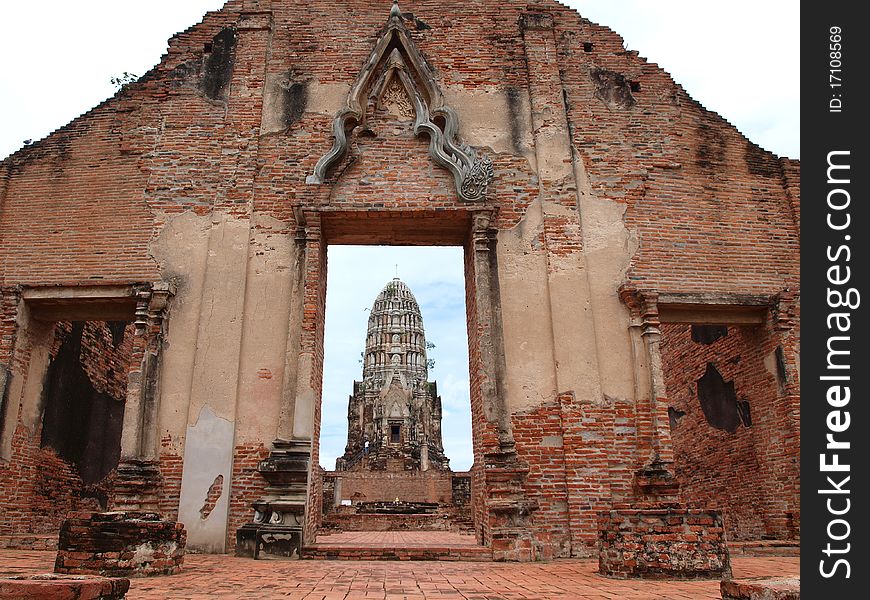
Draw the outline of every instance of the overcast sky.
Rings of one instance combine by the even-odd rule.
[[[725,4],[684,0],[574,0],[566,3],[594,22],[609,26],[624,37],[627,48],[660,65],[700,103],[722,115],[750,139],[778,155],[799,158],[799,2],[782,0],[733,0]],[[146,2],[96,0],[19,2],[1,0],[0,21],[4,25],[0,43],[0,159],[15,151],[28,139],[38,140],[115,93],[110,79],[126,71],[140,75],[157,63],[170,36],[198,22],[206,11],[219,9],[223,0],[150,0]],[[464,334],[464,300],[461,256],[458,250],[373,250],[373,257],[332,247],[330,259],[324,399],[324,437],[320,464],[331,469],[344,446],[346,402],[354,377],[360,377],[359,352],[363,349],[366,313],[379,289],[395,274],[395,264],[420,301],[428,336],[438,347],[432,352],[437,364],[431,376],[437,379],[445,407],[445,448],[455,470],[470,467],[467,370]],[[352,292],[342,294],[340,281],[350,282]],[[406,10],[413,10],[412,3],[399,3]],[[385,20],[391,1],[384,0]]]

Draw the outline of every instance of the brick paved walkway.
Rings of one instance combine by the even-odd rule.
[[[257,561],[221,555],[188,555],[185,559],[185,571],[179,575],[133,580],[128,598],[132,600],[205,600],[228,599],[341,600],[553,600],[710,600],[719,598],[719,581],[657,582],[612,580],[596,576],[597,560],[559,560],[547,563],[385,562],[309,561]],[[797,576],[800,559],[794,557],[733,558],[734,577]],[[51,552],[0,550],[0,576],[48,572],[52,570],[55,553]]]

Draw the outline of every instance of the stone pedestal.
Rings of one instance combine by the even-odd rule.
[[[254,558],[301,558],[308,474],[311,454],[311,441],[276,440],[269,457],[258,465],[258,470],[269,484],[264,497],[253,504],[254,512],[253,521],[239,528],[236,533],[236,555]]]
[[[617,505],[599,516],[599,574],[621,578],[692,579],[731,577],[731,570],[721,513],[715,510],[691,509],[679,503],[653,502]]]
[[[157,461],[153,460],[130,458],[124,458],[118,465],[113,473],[111,483],[112,489],[110,510],[115,511],[158,512],[159,493],[162,487],[162,475]]]
[[[519,462],[513,452],[486,454],[485,478],[488,496],[487,505],[492,559],[496,561],[507,561],[526,562],[535,560],[536,553],[528,521],[532,512],[538,508],[537,502],[528,499],[525,493],[524,484],[528,471],[528,466]]]
[[[134,512],[117,512],[95,513],[71,513],[61,526],[55,569],[55,573],[99,575],[113,577],[134,577],[176,574],[182,569],[186,539],[186,532],[182,524],[163,520],[156,513]]]

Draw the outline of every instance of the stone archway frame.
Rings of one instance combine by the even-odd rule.
[[[458,118],[454,110],[445,103],[433,72],[411,38],[398,4],[394,2],[387,24],[360,72],[346,99],[345,106],[336,113],[332,123],[333,143],[332,148],[317,161],[313,173],[306,178],[307,184],[323,184],[330,170],[347,152],[350,144],[349,135],[356,127],[364,124],[369,98],[374,97],[379,101],[392,82],[398,81],[412,102],[415,115],[413,126],[415,136],[425,132],[429,137],[429,154],[435,163],[445,168],[453,175],[459,199],[468,202],[485,202],[489,184],[493,176],[493,165],[491,159],[458,140]]]
[[[474,515],[478,541],[492,549],[494,560],[534,560],[535,550],[528,519],[537,506],[525,496],[524,483],[529,468],[517,458],[503,386],[505,371],[494,222],[494,206],[475,210],[433,211],[425,216],[415,212],[402,213],[394,210],[346,211],[300,209],[300,268],[302,280],[302,304],[295,392],[290,411],[295,421],[287,427],[294,432],[295,443],[310,443],[311,458],[307,471],[303,545],[311,544],[319,523],[318,487],[319,423],[322,399],[323,327],[325,320],[325,253],[328,243],[378,243],[428,245],[462,245],[465,249],[466,290],[469,332],[472,418],[475,461],[473,479],[476,501]],[[402,227],[403,222],[411,223],[427,217],[441,220],[434,235],[420,227]],[[407,231],[408,238],[395,239],[393,226]],[[310,424],[298,421],[311,418]]]
[[[113,484],[112,510],[145,510],[157,512],[162,479],[157,461],[158,442],[157,417],[159,407],[158,372],[164,325],[168,312],[170,299],[174,294],[174,286],[165,282],[117,285],[28,287],[22,290],[21,297],[31,318],[43,322],[67,320],[122,320],[134,322],[135,327],[121,438],[121,458]]]
[[[778,301],[769,295],[759,295],[732,293],[688,293],[641,289],[623,284],[618,293],[631,314],[630,333],[636,359],[635,375],[638,398],[646,400],[640,405],[645,414],[642,421],[648,425],[641,431],[639,450],[642,464],[635,474],[635,487],[644,498],[673,499],[677,497],[678,489],[674,473],[674,452],[667,413],[668,395],[665,385],[660,348],[662,323],[718,324],[756,326],[765,324],[768,312],[778,305]]]

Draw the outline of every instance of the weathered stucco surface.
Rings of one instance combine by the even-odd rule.
[[[187,427],[184,454],[184,473],[182,477],[178,520],[184,524],[188,534],[188,546],[192,549],[205,552],[223,552],[225,548],[226,532],[232,470],[234,426],[232,422],[219,416],[208,406],[204,406],[195,422]],[[208,507],[209,492],[215,493],[219,489],[220,495]]]

